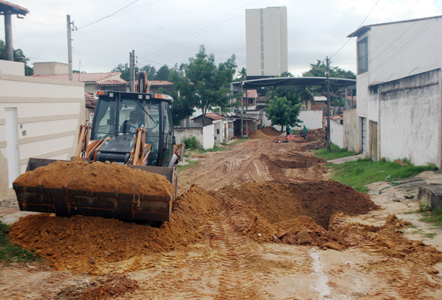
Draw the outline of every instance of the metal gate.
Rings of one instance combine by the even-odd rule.
[[[362,153],[365,154],[367,153],[367,130],[366,119],[365,117],[361,117],[361,141]]]

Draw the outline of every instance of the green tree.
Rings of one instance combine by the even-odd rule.
[[[326,77],[326,65],[325,61],[317,60],[316,64],[310,64],[310,70],[302,74],[303,77]],[[350,71],[346,71],[338,67],[333,67],[330,62],[329,69],[330,67],[330,72],[329,76],[335,78],[343,78],[356,79],[356,75],[352,72]]]
[[[308,102],[310,102],[314,101],[314,94],[308,86],[298,86],[297,97],[300,101],[302,104],[304,108],[302,109],[306,110],[307,108]]]
[[[29,76],[33,75],[33,68],[29,66],[28,65],[29,59],[26,57],[21,49],[16,49],[14,50],[13,51],[13,60],[17,62],[23,62],[25,65],[25,76]],[[0,40],[0,59],[6,60],[6,46],[3,40]]]
[[[127,81],[130,81],[130,68],[127,63],[125,64],[118,64],[118,66],[112,69],[111,72],[121,72],[121,78]],[[136,71],[138,71],[137,69],[136,67]]]
[[[284,85],[282,86],[272,87],[268,88],[269,91],[267,92],[266,97],[267,99],[271,99],[275,97],[284,97],[294,104],[300,103],[300,99],[298,99],[299,87],[294,85]],[[280,77],[294,77],[293,73],[287,72],[283,72]]]
[[[170,72],[169,80],[173,83],[173,90],[165,93],[169,94],[174,100],[172,107],[172,114],[174,125],[177,126],[184,119],[192,115],[194,111],[195,103],[196,99],[192,91],[192,85],[188,78],[184,74],[184,73],[178,70],[172,69]]]
[[[246,68],[243,67],[238,73],[236,76],[235,81],[243,81],[247,79],[247,73]]]
[[[283,131],[285,126],[289,125],[293,127],[299,125],[296,123],[301,122],[298,118],[300,112],[301,104],[294,104],[285,97],[274,97],[269,101],[269,105],[266,109],[266,114],[267,118],[271,120],[272,125],[281,125],[281,134]]]
[[[316,64],[310,64],[310,70],[302,74],[303,77],[326,77],[326,62],[319,60],[317,60]],[[329,76],[333,78],[341,78],[356,79],[356,75],[350,71],[346,71],[338,67],[333,67],[330,62],[329,66],[330,70]],[[334,105],[340,105],[339,103],[343,100],[338,97],[338,91],[339,87],[331,86],[331,100]],[[316,86],[314,87],[310,87],[309,90],[313,95],[326,95],[327,91],[325,86]]]
[[[170,81],[169,80],[170,70],[168,66],[166,65],[162,65],[164,66],[160,67],[156,73],[155,79],[158,80]]]
[[[235,55],[233,55],[225,62],[219,63],[217,67],[215,63],[215,58],[213,54],[207,54],[204,46],[202,44],[199,51],[194,58],[189,58],[189,63],[185,66],[184,71],[188,81],[189,87],[180,91],[186,99],[202,110],[203,114],[203,124],[206,125],[205,115],[209,109],[219,106],[221,109],[225,109],[228,105],[230,85],[233,79],[235,72],[236,65],[235,60]]]
[[[140,71],[145,71],[147,76],[148,80],[156,80],[156,75],[157,71],[156,71],[155,67],[154,67],[150,65],[146,65],[141,68],[140,67]]]

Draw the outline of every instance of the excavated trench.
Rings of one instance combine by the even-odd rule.
[[[233,186],[226,186],[217,191],[209,192],[199,186],[193,186],[175,201],[171,222],[166,222],[159,228],[95,217],[76,216],[69,218],[56,217],[48,214],[34,215],[23,218],[11,227],[10,236],[12,241],[34,251],[39,255],[45,258],[58,270],[84,271],[93,274],[111,273],[119,269],[118,265],[141,255],[149,255],[183,248],[200,241],[205,236],[204,227],[222,218],[226,219],[239,235],[246,236],[258,242],[280,242],[292,244],[302,244],[321,245],[332,242],[339,246],[339,238],[328,230],[332,216],[339,212],[349,215],[363,214],[376,207],[365,194],[358,193],[349,187],[333,181],[301,181],[291,182],[283,170],[292,169],[307,169],[323,163],[321,159],[300,154],[293,150],[285,159],[262,153],[259,159],[266,164],[274,181],[261,183],[251,182]],[[77,176],[93,176],[89,181],[100,187],[98,178],[108,178],[107,183],[118,179],[117,177],[127,171],[114,164],[92,164],[93,173],[88,175],[86,164],[79,162],[71,164],[53,164],[51,172],[34,171],[41,175],[33,177],[27,174],[29,180],[38,178],[38,182],[68,184],[78,184],[82,182]],[[149,187],[159,189],[153,177],[148,179]],[[54,175],[58,169],[62,173],[70,176],[58,176]],[[130,269],[138,269],[138,265],[132,261]],[[115,182],[114,186],[125,187],[121,182]],[[136,189],[135,183],[130,187]],[[290,147],[286,144],[281,146]]]

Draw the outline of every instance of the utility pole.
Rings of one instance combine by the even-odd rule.
[[[69,80],[72,81],[73,72],[72,61],[72,40],[71,33],[73,30],[77,30],[75,26],[71,27],[71,25],[74,25],[74,22],[71,22],[70,15],[67,15],[67,33],[68,51],[68,55],[69,75]]]
[[[326,134],[327,138],[327,150],[329,151],[331,150],[330,131],[330,82],[329,75],[330,71],[329,66],[329,59],[327,55],[326,60],[326,74],[327,94],[327,130]]]
[[[12,35],[12,29],[11,14],[7,12],[4,13],[5,31],[5,40],[6,50],[5,48],[6,56],[6,60],[12,61],[14,60],[13,55]]]
[[[135,92],[135,50],[132,50],[132,52],[130,52],[130,92]]]
[[[242,139],[243,137],[243,112],[244,96],[244,89],[243,87],[244,83],[242,80],[241,85],[241,131],[240,135]]]

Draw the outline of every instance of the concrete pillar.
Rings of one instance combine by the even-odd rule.
[[[4,18],[5,22],[5,40],[6,60],[14,61],[13,54],[12,35],[12,29],[11,18],[11,14],[5,12]]]

